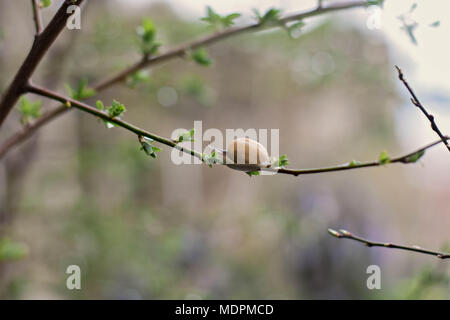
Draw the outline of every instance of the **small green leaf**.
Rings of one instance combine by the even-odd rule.
[[[103,102],[100,100],[99,99],[96,103],[96,107],[98,110],[102,110],[102,112],[105,108]]]
[[[140,135],[139,140],[141,144],[141,151],[142,149],[145,153],[153,158],[157,158],[156,152],[160,152],[162,149],[155,147],[151,144],[154,140],[150,138],[141,136]]]
[[[389,163],[390,162],[390,158],[388,156],[386,151],[383,151],[380,155],[378,160],[381,165],[384,165]]]
[[[141,25],[138,27],[137,32],[144,42],[153,42],[155,38],[156,34],[156,27],[152,21],[148,18],[144,18],[142,21]]]
[[[300,20],[288,26],[287,29],[291,38],[295,38],[299,36],[301,31],[301,30],[305,24],[304,22]]]
[[[40,101],[32,102],[29,100],[24,96],[23,95],[20,99],[19,109],[18,109],[21,115],[21,122],[22,124],[26,124],[30,122],[31,120],[39,118],[41,115],[41,103]]]
[[[69,85],[71,84],[65,83],[66,90],[69,96],[70,97],[74,99],[75,99],[76,93],[74,89]]]
[[[221,16],[214,11],[210,6],[207,6],[207,16],[200,19],[202,21],[208,22],[211,25],[216,27],[220,24],[221,20]]]
[[[222,24],[225,28],[234,25],[234,20],[240,17],[242,15],[238,13],[233,13],[228,15],[224,17],[223,17],[221,22]]]
[[[397,18],[401,21],[402,25],[401,29],[405,31],[408,36],[413,44],[416,45],[418,44],[417,40],[414,33],[415,33],[416,29],[417,28],[419,24],[417,22],[410,19],[408,19],[408,17],[404,15],[401,15]]]
[[[266,11],[264,15],[261,15],[257,9],[253,10],[258,21],[261,25],[270,24],[274,24],[279,23],[281,10],[280,9],[270,8],[270,9]]]
[[[435,27],[435,28],[440,26],[440,21],[436,21],[432,23],[431,22],[430,27]]]
[[[50,6],[51,6],[51,0],[40,0],[40,8],[46,8]]]
[[[259,176],[260,174],[260,172],[258,171],[249,171],[245,173],[250,177],[253,176]]]
[[[361,164],[361,162],[354,160],[352,160],[348,165],[349,167],[353,167],[357,166]]]
[[[192,52],[191,55],[192,60],[196,62],[200,65],[205,66],[209,66],[212,62],[212,60],[210,59],[206,50],[204,47],[200,47]]]
[[[235,19],[241,16],[239,13],[232,13],[228,15],[224,16],[222,16],[218,14],[209,6],[207,6],[207,13],[206,17],[202,17],[200,20],[208,23],[215,28],[221,27],[225,27],[225,28],[229,27],[233,25]]]
[[[156,54],[161,44],[155,41],[156,39],[156,27],[152,21],[147,18],[143,18],[141,25],[137,29],[137,33],[140,38],[140,49],[144,55],[152,55]]]
[[[280,155],[279,159],[272,164],[273,167],[277,167],[278,168],[287,166],[289,163],[289,162],[286,155],[285,154],[281,156]]]
[[[139,84],[147,83],[151,80],[150,79],[148,71],[143,71],[141,70],[134,73],[127,79],[127,83],[129,87],[134,88]]]
[[[185,133],[179,135],[178,141],[177,142],[179,143],[185,141],[194,141],[193,138],[195,133],[195,129],[193,127],[192,129]]]
[[[119,102],[115,100],[113,100],[112,104],[110,107],[106,108],[106,111],[110,117],[114,118],[116,117],[120,117],[126,110],[125,106]]]
[[[91,97],[96,94],[95,90],[91,88],[88,88],[88,83],[86,79],[83,79],[79,81],[76,91],[69,85],[71,84],[66,83],[65,86],[68,93],[71,98],[77,100],[82,100],[87,99]]]
[[[109,117],[114,118],[119,118],[126,110],[125,106],[119,102],[115,100],[113,100],[112,105],[107,107],[105,107],[102,101],[98,100],[96,103],[96,107],[98,110],[105,111],[108,115]],[[102,118],[100,118],[105,124],[108,129],[113,128],[115,125],[111,122]]]
[[[369,5],[379,5],[377,6],[383,7],[384,3],[385,0],[369,0],[367,1]]]
[[[218,164],[222,164],[223,163],[222,160],[217,157],[218,155],[216,151],[213,151],[210,155],[206,154],[202,154],[202,159],[211,169],[213,165],[213,164],[218,163]]]
[[[425,150],[421,150],[411,155],[406,158],[405,158],[404,162],[407,163],[414,163],[418,161],[425,153]]]

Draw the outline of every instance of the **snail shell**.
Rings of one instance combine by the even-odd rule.
[[[226,154],[227,155],[225,164],[229,167],[236,170],[245,171],[258,171],[262,167],[266,166],[270,166],[270,158],[268,153],[266,149],[263,145],[256,141],[248,138],[237,138],[230,143],[227,147]]]

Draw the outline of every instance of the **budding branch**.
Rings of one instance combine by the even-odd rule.
[[[399,80],[402,81],[402,82],[407,89],[411,95],[411,102],[422,111],[422,113],[426,116],[429,121],[431,125],[432,130],[435,131],[449,151],[450,151],[450,146],[447,140],[448,140],[441,132],[436,123],[433,115],[429,113],[421,103],[417,97],[415,93],[409,85],[405,78],[401,69],[397,66],[396,67],[398,74]]]
[[[387,248],[404,250],[416,252],[424,254],[436,256],[437,258],[444,259],[450,259],[450,253],[446,253],[435,251],[425,249],[418,246],[408,246],[402,245],[386,242],[377,242],[365,239],[355,235],[345,230],[341,230],[337,231],[332,229],[328,229],[328,232],[335,237],[340,239],[343,238],[353,240],[364,244],[369,247],[382,247]]]
[[[167,139],[155,134],[139,128],[117,117],[112,117],[106,113],[80,101],[70,98],[50,90],[30,83],[25,88],[26,92],[33,93],[63,103],[66,108],[74,107],[80,110],[91,114],[141,136],[145,136],[165,145],[179,150],[204,161],[203,153],[181,146],[176,142],[171,139]],[[418,154],[440,143],[441,139],[423,147],[417,150],[402,156],[391,159],[386,164],[379,160],[370,162],[347,164],[321,168],[309,169],[266,168],[261,168],[262,171],[269,171],[284,174],[288,174],[296,176],[305,174],[326,173],[324,172],[340,171],[385,165],[391,163],[408,163],[415,162],[408,160],[413,156]],[[449,140],[449,137],[444,138]]]

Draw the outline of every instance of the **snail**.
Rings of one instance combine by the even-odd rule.
[[[271,164],[269,155],[265,147],[257,141],[244,137],[246,138],[239,138],[235,139],[229,143],[226,150],[219,150],[222,152],[224,159],[224,164],[230,168],[233,169],[247,172],[258,171],[262,168],[269,168]]]

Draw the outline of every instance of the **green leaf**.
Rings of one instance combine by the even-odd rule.
[[[378,160],[381,165],[384,165],[389,163],[390,162],[390,158],[388,156],[386,151],[383,151],[380,155]]]
[[[248,175],[250,176],[248,177],[255,176],[259,176],[260,174],[260,172],[258,171],[249,171],[245,173]]]
[[[209,6],[207,6],[207,13],[206,17],[202,17],[200,20],[208,23],[215,28],[221,27],[225,27],[225,28],[229,27],[233,25],[235,19],[241,16],[241,14],[237,13],[232,13],[228,15],[224,16],[222,16],[218,14]]]
[[[143,71],[141,70],[134,73],[127,79],[127,83],[129,87],[134,88],[139,84],[147,83],[151,80],[150,79],[148,71]]]
[[[272,166],[277,167],[284,167],[288,165],[289,163],[289,162],[286,155],[285,154],[281,156],[280,156],[278,160],[274,162]]]
[[[369,0],[367,1],[369,5],[379,5],[377,6],[383,7],[384,3],[385,0]]]
[[[31,120],[39,118],[41,115],[41,103],[40,101],[32,102],[29,100],[24,96],[23,95],[20,99],[19,103],[19,109],[18,109],[21,115],[21,122],[22,124],[26,124],[30,122]]]
[[[414,33],[418,25],[416,24],[406,25],[405,23],[404,28],[404,29],[408,35],[412,43],[416,45],[418,44],[417,40]]]
[[[435,28],[440,26],[440,21],[436,21],[432,23],[431,22],[430,27],[435,27]]]
[[[301,30],[305,24],[304,22],[300,20],[288,26],[287,29],[291,38],[296,38],[300,34]]]
[[[152,21],[147,18],[143,18],[141,25],[137,29],[137,33],[140,38],[140,47],[143,54],[148,55],[152,55],[156,54],[161,44],[155,41],[156,39],[156,27]]]
[[[405,158],[404,162],[407,163],[414,163],[418,161],[425,153],[425,150],[421,150],[411,155],[406,158]]]
[[[279,23],[281,10],[279,9],[271,8],[266,11],[264,15],[261,15],[257,9],[253,9],[254,12],[258,21],[261,25],[270,24],[275,24]]]
[[[69,96],[70,97],[74,99],[75,95],[76,97],[76,93],[75,90],[69,85],[71,84],[66,83],[64,84],[67,92]]]
[[[107,107],[105,107],[102,101],[98,100],[96,103],[96,107],[98,110],[105,111],[108,115],[109,117],[114,118],[119,118],[126,110],[125,106],[119,102],[115,100],[113,100],[112,105]],[[115,125],[111,122],[102,118],[100,118],[105,124],[108,129],[114,127]]]
[[[29,251],[27,246],[25,244],[21,243],[14,242],[10,240],[5,238],[0,240],[0,262],[3,261],[19,260],[27,256]]]
[[[76,91],[69,85],[71,84],[66,83],[65,86],[68,93],[71,98],[77,100],[82,100],[87,99],[91,97],[97,93],[94,89],[88,87],[88,83],[86,79],[83,79],[79,81]]]
[[[100,100],[99,99],[96,103],[96,107],[98,110],[102,110],[102,112],[105,108],[103,102]]]
[[[119,102],[115,100],[113,100],[112,104],[110,107],[106,108],[106,111],[110,117],[114,118],[116,117],[120,117],[126,110],[125,106]]]
[[[191,57],[193,61],[197,62],[200,65],[205,66],[209,66],[212,62],[212,60],[210,59],[206,50],[204,47],[200,47],[191,53]]]
[[[141,25],[138,27],[137,32],[141,37],[144,42],[153,42],[156,36],[156,27],[154,23],[148,18],[144,18],[142,21]]]
[[[216,151],[213,151],[210,155],[206,154],[202,154],[202,158],[205,163],[208,164],[209,167],[212,168],[213,164],[218,163],[218,164],[222,164],[223,163],[222,160],[217,157],[218,155]]]
[[[354,160],[353,160],[347,165],[350,167],[352,167],[357,166],[361,164],[361,162]]]
[[[46,8],[50,6],[51,6],[51,0],[40,0],[40,8]]]
[[[210,6],[207,6],[207,13],[206,17],[203,17],[199,20],[207,22],[211,25],[217,27],[221,22],[221,16],[214,11]]]
[[[156,152],[160,152],[162,149],[155,147],[151,144],[154,140],[150,138],[141,136],[140,135],[139,140],[141,144],[141,150],[144,150],[145,153],[153,158],[157,158]]]
[[[404,15],[401,15],[397,18],[401,21],[402,25],[401,29],[405,31],[408,36],[413,44],[417,45],[418,43],[414,33],[415,33],[417,26],[418,28],[418,24],[416,21],[412,21],[409,19]]]
[[[233,13],[221,18],[222,19],[222,25],[226,28],[231,26],[234,25],[234,20],[241,16],[241,14],[239,13]]]
[[[185,141],[194,141],[193,138],[195,133],[195,129],[193,128],[187,132],[183,134],[180,134],[177,142],[179,143]]]

